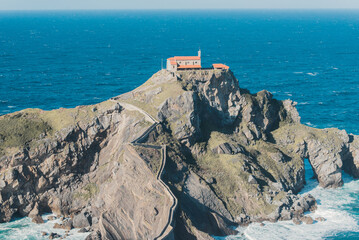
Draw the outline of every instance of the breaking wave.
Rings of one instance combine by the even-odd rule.
[[[352,210],[358,207],[357,203],[359,190],[359,180],[354,180],[349,176],[344,173],[343,178],[345,183],[343,187],[336,189],[324,189],[318,186],[317,180],[313,179],[313,172],[308,161],[305,162],[306,174],[306,185],[299,194],[311,194],[317,199],[318,205],[318,209],[313,213],[306,214],[313,218],[320,217],[324,217],[327,221],[319,222],[315,221],[311,225],[304,224],[296,225],[291,221],[281,221],[276,223],[264,222],[264,227],[257,223],[250,224],[248,227],[238,227],[239,234],[236,236],[229,236],[225,238],[219,238],[217,239],[236,240],[246,239],[253,240],[277,240],[290,239],[313,240],[337,238],[337,236],[345,232],[344,236],[340,236],[340,239],[359,239],[359,216]]]
[[[32,223],[30,218],[27,217],[19,219],[16,219],[10,222],[0,224],[0,240],[34,240],[49,239],[49,236],[42,236],[42,232],[51,233],[56,233],[62,236],[66,233],[64,229],[54,229],[53,227],[55,223],[60,223],[60,219],[54,220],[48,220],[48,218],[52,214],[47,214],[42,216],[45,222],[46,223],[40,224]],[[72,229],[66,239],[71,240],[84,240],[89,233],[78,233],[79,229]]]

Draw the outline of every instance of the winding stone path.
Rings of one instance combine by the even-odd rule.
[[[150,133],[154,130],[159,123],[155,118],[145,111],[131,104],[117,101],[114,98],[110,100],[119,103],[123,107],[128,110],[135,111],[139,112],[145,116],[146,120],[153,123],[143,134],[131,142],[130,144],[134,146],[136,145],[146,147],[148,148],[161,149],[161,165],[159,170],[157,174],[157,179],[161,184],[164,188],[172,200],[172,205],[170,209],[168,219],[166,224],[161,232],[158,236],[153,239],[157,240],[167,239],[171,239],[174,237],[170,235],[173,234],[174,213],[177,207],[178,201],[177,199],[168,186],[163,182],[162,177],[164,169],[166,164],[167,154],[167,150],[166,145],[159,146],[146,144],[143,144],[144,139],[146,139]]]

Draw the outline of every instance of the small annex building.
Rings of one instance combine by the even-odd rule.
[[[167,59],[167,63],[166,68],[169,71],[173,72],[181,70],[196,70],[203,69],[201,65],[201,50],[198,51],[198,56],[175,56]],[[212,69],[228,69],[230,68],[226,65],[219,63],[217,63],[212,65]],[[211,69],[209,68],[204,68],[207,69]]]
[[[217,63],[212,65],[214,69],[227,69],[225,70],[229,69],[229,66],[225,65],[226,64]]]

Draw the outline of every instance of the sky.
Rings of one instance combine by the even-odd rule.
[[[178,0],[180,1],[172,0],[0,0],[0,10],[65,10],[88,9],[274,9],[316,9],[320,8],[329,9],[348,9],[359,8],[359,0]]]

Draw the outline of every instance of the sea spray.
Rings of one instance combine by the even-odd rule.
[[[305,224],[297,225],[290,221],[280,221],[275,223],[265,222],[263,227],[258,223],[251,224],[247,227],[240,227],[236,229],[240,232],[237,236],[229,236],[225,238],[217,238],[215,239],[238,240],[246,239],[253,240],[264,240],[268,239],[273,240],[294,239],[309,240],[315,240],[331,238],[336,239],[339,234],[341,239],[358,239],[359,233],[359,216],[352,210],[358,200],[359,184],[359,180],[353,180],[353,178],[343,173],[344,186],[336,189],[326,189],[319,187],[317,180],[313,178],[313,172],[308,160],[305,161],[306,179],[307,184],[299,194],[311,194],[317,199],[318,205],[318,209],[313,213],[307,213],[306,215],[310,216],[314,219],[318,217],[324,217],[326,221],[316,221],[312,224]]]
[[[62,236],[66,234],[66,229],[54,229],[53,227],[55,223],[61,223],[60,219],[49,220],[48,217],[53,215],[51,214],[46,214],[42,216],[45,222],[46,223],[40,224],[33,223],[29,217],[22,218],[16,219],[10,222],[0,224],[0,240],[34,240],[49,239],[49,235],[43,236],[42,233],[45,232],[48,234],[52,233],[56,233]],[[71,240],[84,240],[89,233],[78,233],[79,229],[72,229],[68,234],[66,239]]]

